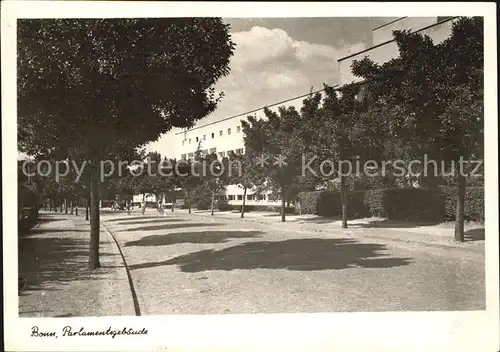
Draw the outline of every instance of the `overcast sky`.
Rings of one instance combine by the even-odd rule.
[[[314,86],[314,90],[323,89],[323,83],[334,85],[338,83],[337,59],[358,51],[371,45],[371,29],[396,18],[393,17],[353,18],[341,17],[337,18],[248,18],[224,19],[231,27],[232,40],[236,43],[236,48],[230,64],[231,70],[230,75],[221,79],[217,84],[216,89],[224,91],[225,95],[215,112],[199,121],[198,125],[205,124],[307,93]],[[156,150],[167,156],[176,156],[178,152],[170,133],[148,146],[148,150]],[[301,104],[302,98],[292,105]]]

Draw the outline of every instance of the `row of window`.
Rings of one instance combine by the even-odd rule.
[[[240,155],[244,153],[244,148],[240,148],[230,151],[224,152],[220,152],[217,154],[217,149],[216,148],[212,148],[210,149],[206,149],[202,151],[202,155],[205,156],[209,154],[216,154],[222,159],[226,156],[229,156],[231,152],[233,152]],[[186,154],[182,154],[181,157],[182,160],[187,160],[185,159],[192,161],[194,160],[194,152],[192,153],[188,153],[186,159]]]
[[[201,136],[203,137],[197,137],[196,136],[195,141],[199,143],[200,139],[204,141],[206,140],[206,135]],[[188,139],[184,139],[182,142],[182,146],[183,145],[187,142],[189,144],[193,143],[191,138]],[[239,124],[236,128],[236,132],[239,133],[241,132],[241,127]],[[227,135],[231,135],[232,128],[228,128],[227,131]],[[213,131],[211,134],[211,138],[213,139],[215,138],[215,134]],[[220,130],[219,132],[219,136],[223,136],[223,130]]]
[[[243,200],[243,195],[218,195],[217,198],[220,201]],[[259,195],[247,195],[247,200],[266,200],[266,196],[261,194],[257,194]]]

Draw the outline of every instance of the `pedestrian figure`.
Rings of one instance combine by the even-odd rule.
[[[142,214],[143,216],[145,213],[146,204],[144,201],[142,204],[142,210],[141,208]]]
[[[127,214],[130,215],[131,211],[131,205],[129,200],[127,203]]]

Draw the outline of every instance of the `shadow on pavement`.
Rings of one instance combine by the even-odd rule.
[[[485,240],[485,229],[483,228],[478,228],[476,229],[472,229],[465,232],[464,236],[466,241],[478,241]]]
[[[46,224],[52,222],[65,220],[64,218],[60,218],[56,217],[52,214],[50,214],[44,213],[43,216],[38,219],[38,223],[41,224]]]
[[[143,221],[129,221],[119,222],[115,224],[117,225],[137,225],[154,223],[161,222],[180,222],[184,221],[180,219],[164,218],[159,218],[155,219],[146,219]]]
[[[160,246],[177,244],[182,243],[222,243],[226,242],[232,238],[250,238],[258,236],[264,233],[260,231],[201,231],[199,232],[185,232],[160,235],[155,235],[147,236],[135,241],[130,241],[125,243],[125,246]]]
[[[219,250],[206,250],[182,255],[166,261],[145,263],[131,266],[131,269],[138,269],[169,265],[179,265],[182,272],[200,272],[210,270],[221,270],[254,269],[260,268],[267,269],[284,269],[301,271],[316,270],[338,270],[354,267],[377,268],[386,268],[409,265],[411,258],[403,258],[389,257],[384,253],[380,253],[386,249],[386,245],[376,244],[366,244],[350,239],[292,239],[284,241],[272,242],[265,241],[259,242],[250,242]]]
[[[374,220],[367,223],[351,224],[348,225],[352,227],[371,228],[414,228],[424,226],[431,226],[436,225],[440,223],[439,221],[407,221],[385,220]]]
[[[206,227],[217,226],[222,225],[219,223],[182,223],[178,224],[173,224],[157,225],[145,226],[127,229],[123,230],[124,231],[151,231],[160,230],[175,229],[179,229],[191,227]]]
[[[18,250],[19,254],[18,259],[19,276],[26,282],[23,290],[25,294],[31,291],[57,289],[57,285],[63,285],[69,282],[77,280],[91,280],[100,279],[100,276],[111,269],[105,267],[92,271],[88,267],[88,262],[89,244],[86,240],[50,237],[39,238],[35,237],[29,237],[27,238],[20,238]],[[100,256],[116,255],[109,253],[101,252]]]
[[[108,219],[104,219],[105,222],[128,221],[129,220],[150,219],[158,219],[159,217],[159,215],[155,215],[153,216],[149,215],[145,215],[143,216],[132,216],[116,218]]]

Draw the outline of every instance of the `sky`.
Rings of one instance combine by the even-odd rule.
[[[371,46],[371,29],[395,19],[395,17],[333,18],[232,18],[223,20],[230,25],[232,39],[236,46],[235,51],[230,63],[231,73],[217,82],[216,89],[224,92],[225,96],[215,112],[199,121],[198,126],[239,114],[297,96],[308,93],[311,89],[318,90],[323,89],[323,83],[330,85],[338,84],[337,59]],[[163,155],[175,157],[178,153],[173,135],[181,130],[177,129],[163,136],[156,142],[149,145],[146,149],[159,152]],[[296,101],[286,104],[300,106],[302,97]]]

